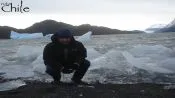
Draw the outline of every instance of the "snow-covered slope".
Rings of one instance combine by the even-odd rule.
[[[165,28],[169,28],[173,26],[175,26],[175,18],[174,20],[169,23],[169,24],[165,26]]]
[[[167,25],[163,28],[160,29],[154,32],[162,33],[163,31],[163,33],[170,32],[175,32],[175,19],[172,21]]]
[[[152,33],[165,27],[166,27],[166,24],[156,24],[154,25],[153,25],[146,29],[145,32],[150,33]]]

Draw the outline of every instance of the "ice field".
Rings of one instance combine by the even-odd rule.
[[[85,81],[91,82],[110,83],[118,83],[122,84],[129,83],[162,83],[175,84],[175,33],[160,33],[156,34],[152,34],[129,34],[107,35],[100,35],[90,36],[90,34],[85,34],[87,35],[77,39],[82,41],[87,49],[88,53],[87,59],[91,61],[91,66],[89,70],[83,79]],[[42,55],[44,46],[51,41],[50,39],[45,37],[46,38],[32,39],[6,40],[0,40],[0,77],[1,81],[0,86],[0,91],[12,89],[20,86],[25,85],[25,80],[37,80],[45,82],[49,82],[52,81],[51,77],[45,74],[45,65],[43,64]],[[72,75],[62,75],[62,81],[70,81],[69,77]]]

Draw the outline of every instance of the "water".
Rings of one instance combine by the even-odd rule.
[[[91,62],[91,66],[89,70],[83,79],[89,82],[112,83],[138,83],[142,82],[147,83],[167,83],[174,84],[175,82],[175,38],[175,33],[165,33],[161,34],[128,34],[108,35],[104,35],[92,36],[92,39],[83,43],[87,49],[88,53],[88,58]],[[0,79],[9,80],[8,82],[3,81],[0,85],[0,90],[6,90],[15,88],[25,84],[23,80],[37,80],[46,82],[50,82],[52,80],[51,77],[45,74],[45,66],[43,63],[42,57],[43,49],[46,44],[50,42],[50,39],[46,38],[42,38],[40,39],[13,40],[0,40]],[[65,81],[70,81],[71,75],[63,75],[62,80]],[[9,84],[11,87],[4,87]]]

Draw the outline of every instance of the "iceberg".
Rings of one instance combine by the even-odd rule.
[[[50,37],[54,34],[48,34],[43,37],[47,38],[52,38]]]
[[[76,40],[81,41],[79,42],[85,43],[89,42],[91,40],[92,32],[90,31],[88,32],[83,35],[79,36]]]
[[[18,87],[26,85],[26,83],[20,80],[13,80],[15,81],[4,82],[6,83],[1,83],[0,88],[1,88],[0,91],[5,91],[17,88]]]
[[[31,33],[33,34],[25,33],[21,33],[21,34],[17,32],[13,31],[11,31],[11,33],[10,38],[13,39],[29,39],[38,38],[42,38],[43,36],[43,34],[41,33]]]

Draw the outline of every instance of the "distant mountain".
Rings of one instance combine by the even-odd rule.
[[[6,39],[10,37],[10,32],[11,30],[16,31],[18,30],[16,29],[11,27],[5,26],[0,26],[0,39]]]
[[[154,32],[158,33],[171,32],[175,32],[175,19],[163,28],[156,31]]]
[[[44,35],[54,33],[61,29],[68,29],[73,30],[74,28],[74,26],[64,23],[55,21],[53,20],[47,20],[43,21],[36,23],[29,27],[23,30],[22,30],[21,34],[23,32],[27,33],[36,32],[42,32],[43,34]]]
[[[154,24],[156,25],[151,25],[149,28],[145,29],[145,32],[150,33],[152,33],[161,29],[165,27],[167,24]]]
[[[88,24],[81,25],[79,26],[75,26],[68,24],[60,22],[59,22],[52,20],[46,20],[44,21],[43,21],[36,23],[29,27],[25,29],[18,29],[6,26],[0,26],[0,38],[3,39],[1,38],[6,38],[6,39],[10,38],[10,31],[13,31],[11,30],[21,33],[29,33],[42,32],[44,36],[45,35],[48,34],[52,34],[56,32],[61,29],[68,29],[73,32],[73,35],[81,35],[89,31],[92,31],[94,35],[111,34],[120,34],[137,33],[144,33],[141,31],[123,31],[115,29],[111,29],[106,27],[92,26]]]

